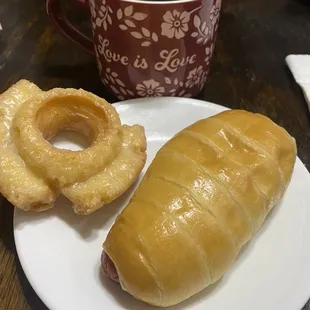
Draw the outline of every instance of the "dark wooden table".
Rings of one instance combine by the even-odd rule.
[[[284,59],[290,53],[310,53],[310,1],[290,0],[224,0],[220,26],[220,31],[209,79],[205,88],[197,97],[232,108],[241,108],[265,114],[284,127],[297,139],[299,155],[309,170],[310,166],[310,141],[309,112],[302,94],[285,65]],[[49,89],[57,86],[83,88],[104,97],[112,102],[117,100],[107,94],[100,82],[94,59],[71,44],[51,26],[45,11],[45,0],[0,0],[0,19],[3,29],[0,33],[0,93],[22,77],[33,81],[43,89]],[[18,261],[14,244],[12,224],[13,208],[4,200],[0,209],[0,310],[46,309],[29,284]],[[89,32],[88,19],[71,5],[71,0],[64,0],[70,18],[84,30]],[[304,309],[310,309],[309,302]]]

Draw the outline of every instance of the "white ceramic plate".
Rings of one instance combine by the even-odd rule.
[[[134,189],[133,188],[112,204],[87,217],[78,216],[74,214],[68,202],[60,197],[55,209],[40,214],[28,213],[16,209],[14,221],[15,240],[19,257],[25,273],[36,292],[50,310],[115,310],[124,309],[137,310],[154,308],[136,300],[121,289],[119,285],[101,276],[100,263],[101,246],[116,216],[125,205]],[[273,210],[264,226],[252,241],[245,246],[231,270],[217,283],[195,296],[171,309],[212,310],[300,310],[310,294],[310,181],[309,173],[298,158],[291,183],[282,202]],[[192,99],[169,98],[159,99],[138,99],[115,104],[123,122],[129,124],[139,123],[145,126],[148,142],[148,161],[142,175],[160,147],[177,132],[198,119],[208,117],[224,110],[224,107]],[[73,144],[58,140],[55,144],[75,148]]]

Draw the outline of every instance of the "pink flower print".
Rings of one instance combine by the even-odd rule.
[[[221,0],[216,0],[215,4],[212,7],[210,12],[210,16],[211,22],[213,26],[217,23],[218,20],[220,15],[221,5]]]
[[[202,80],[203,80],[204,74],[203,66],[198,66],[200,67],[195,68],[189,72],[188,77],[187,75],[186,86],[187,87],[191,88],[195,85],[200,85]]]
[[[214,49],[214,44],[212,43],[211,45],[205,48],[205,62],[207,66],[211,63],[210,62]]]
[[[184,37],[189,28],[188,23],[190,19],[190,12],[185,12],[187,11],[182,12],[182,13],[176,10],[171,11],[167,11],[164,15],[163,18],[164,22],[161,25],[161,30],[162,28],[161,34],[169,38],[174,38],[179,39]]]
[[[127,97],[133,97],[134,93],[126,87],[126,86],[119,76],[118,73],[114,72],[109,68],[107,68],[104,75],[102,79],[105,85],[111,88],[114,93],[117,97],[118,99],[123,100]]]
[[[143,81],[142,84],[139,84],[136,86],[137,94],[143,97],[153,97],[162,96],[163,92],[164,94],[165,88],[159,85],[161,84],[153,79],[151,79],[149,80]]]
[[[103,26],[104,30],[107,31],[108,25],[112,25],[112,20],[110,15],[114,12],[113,11],[110,6],[109,7],[106,3],[106,0],[102,0],[102,4],[98,13],[99,16],[97,16],[96,21],[96,26],[100,27]]]

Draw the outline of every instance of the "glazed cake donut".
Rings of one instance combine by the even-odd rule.
[[[48,179],[54,186],[59,187],[86,180],[93,175],[102,170],[109,164],[120,150],[122,138],[122,134],[120,120],[115,108],[104,100],[83,90],[57,88],[42,93],[23,104],[17,113],[13,121],[13,136],[15,144],[21,156],[35,172],[44,178]],[[47,141],[61,130],[76,130],[87,136],[93,142],[86,150],[74,151],[56,148]]]
[[[57,195],[62,193],[72,201],[75,212],[82,215],[90,214],[104,205],[116,199],[132,185],[145,165],[146,157],[146,140],[143,126],[136,125],[130,126],[122,125],[118,114],[115,108],[103,99],[84,90],[56,88],[45,92],[29,81],[23,80],[13,86],[0,96],[0,111],[1,115],[0,132],[0,192],[15,206],[25,210],[31,210],[42,211],[53,206]],[[90,145],[82,151],[74,151],[56,148],[50,144],[49,140],[62,130],[72,130],[82,133],[88,138]]]
[[[26,80],[20,80],[20,81],[7,90],[7,91],[0,95],[0,177],[0,191],[4,197],[14,205],[25,210],[30,210],[42,211],[53,207],[56,194],[49,186],[45,180],[36,175],[28,168],[23,160],[17,152],[12,139],[11,131],[13,118],[23,103],[25,101],[30,99],[37,94],[41,94],[41,90],[34,84]]]

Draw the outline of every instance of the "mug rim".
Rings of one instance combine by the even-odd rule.
[[[120,0],[123,2],[139,4],[158,5],[176,4],[189,3],[194,2],[198,2],[201,0],[163,0],[165,1],[158,0],[160,1],[152,0]]]

